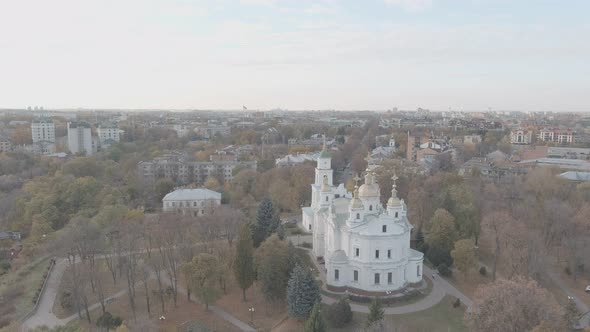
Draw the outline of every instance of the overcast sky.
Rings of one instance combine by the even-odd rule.
[[[245,105],[250,109],[389,109],[393,107],[468,110],[590,110],[590,0],[498,0],[329,0],[317,1],[295,0],[175,0],[0,0],[0,107],[43,106],[47,108],[161,108],[238,109]]]

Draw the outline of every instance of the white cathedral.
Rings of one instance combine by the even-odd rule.
[[[317,258],[324,257],[326,270],[328,288],[335,291],[345,291],[366,295],[390,294],[411,285],[421,283],[422,277],[423,253],[410,248],[410,235],[413,227],[409,222],[407,216],[407,208],[404,202],[397,197],[395,181],[397,177],[393,177],[392,195],[385,209],[380,202],[380,188],[376,182],[372,171],[367,170],[363,186],[358,187],[358,177],[354,178],[357,183],[352,196],[341,183],[337,188],[333,183],[333,171],[331,167],[331,158],[325,146],[318,159],[315,174],[315,182],[312,186],[312,199],[311,206],[302,208],[302,223],[304,228],[313,233],[313,252]]]

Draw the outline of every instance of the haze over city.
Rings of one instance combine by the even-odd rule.
[[[420,107],[438,110],[586,111],[590,102],[589,25],[587,19],[589,1],[516,1],[498,0],[458,1],[429,0],[313,1],[276,0],[208,1],[80,1],[66,0],[42,1],[24,0],[5,3],[0,12],[0,74],[1,108],[24,108],[30,105],[43,105],[46,109],[78,108],[240,109],[244,104],[250,109],[299,109],[386,110],[394,107],[413,110]]]

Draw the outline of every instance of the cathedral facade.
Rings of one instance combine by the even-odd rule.
[[[365,294],[389,294],[403,289],[408,285],[422,282],[423,253],[410,248],[410,237],[413,226],[409,222],[407,216],[407,208],[404,202],[397,197],[395,175],[393,179],[392,195],[384,208],[380,201],[380,190],[372,171],[367,170],[364,184],[358,187],[359,177],[355,178],[357,184],[353,193],[348,192],[342,184],[336,187],[333,183],[333,172],[329,153],[325,147],[318,159],[315,174],[315,182],[312,186],[312,206],[302,208],[302,224],[305,229],[312,232],[314,253],[317,258],[323,257],[325,263],[328,288],[339,291],[347,291]]]

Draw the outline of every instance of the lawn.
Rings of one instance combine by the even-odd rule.
[[[458,332],[467,331],[463,322],[464,308],[453,308],[452,304],[456,299],[447,295],[439,304],[429,309],[422,311],[409,314],[399,315],[386,315],[384,324],[387,331],[422,332]],[[329,331],[346,332],[353,332],[362,331],[368,314],[358,313],[353,313],[353,321],[345,327],[341,328],[329,328]],[[304,322],[288,319],[272,331],[279,332],[294,332],[303,330]],[[324,305],[324,313],[326,306]]]
[[[188,302],[185,295],[179,294],[177,307],[174,307],[173,300],[169,297],[165,297],[165,320],[158,320],[162,313],[159,299],[150,294],[151,310],[151,315],[147,315],[147,309],[144,290],[142,286],[138,286],[136,292],[136,309],[137,317],[135,320],[129,306],[129,300],[127,295],[118,298],[112,303],[107,305],[107,311],[116,316],[121,317],[126,325],[133,331],[169,331],[173,332],[180,331],[179,327],[194,324],[205,326],[213,331],[226,331],[230,332],[239,331],[236,327],[222,319],[211,311],[207,311],[203,305],[193,302]],[[67,324],[83,327],[83,329],[98,331],[94,321],[102,314],[100,308],[91,312],[92,322],[90,325],[86,320],[77,319]],[[157,288],[155,280],[149,281],[149,289],[152,290]]]

